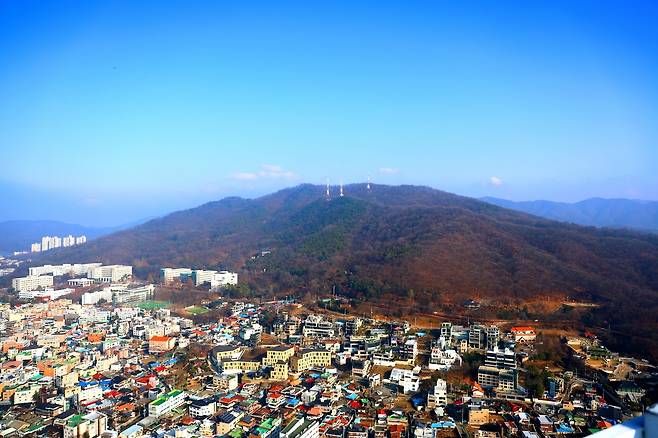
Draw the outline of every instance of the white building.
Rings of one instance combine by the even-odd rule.
[[[144,431],[143,427],[138,424],[134,424],[121,432],[119,435],[119,438],[140,438],[144,435]]]
[[[82,295],[81,300],[82,305],[94,305],[98,303],[102,300],[106,302],[112,302],[112,298],[113,294],[111,288],[106,288],[99,291],[87,292]]]
[[[35,290],[39,288],[45,288],[53,286],[53,276],[49,275],[41,275],[39,276],[31,276],[14,278],[12,281],[12,288],[19,292],[30,291]]]
[[[69,279],[68,281],[68,285],[74,287],[86,287],[90,286],[94,284],[94,280],[93,279],[85,278],[75,278],[73,279]]]
[[[438,370],[447,371],[456,363],[461,367],[462,360],[458,353],[453,349],[443,350],[440,345],[436,345],[432,347],[430,356],[429,365],[429,370]]]
[[[192,276],[195,286],[201,285],[205,283],[211,283],[213,275],[218,272],[214,270],[194,270]]]
[[[31,246],[31,252],[40,252],[41,250],[41,244],[39,243],[32,243]]]
[[[295,418],[281,431],[280,438],[319,438],[319,422],[315,420],[311,420],[302,418]]]
[[[76,237],[75,242],[76,245],[82,244],[86,243],[87,239],[85,235],[80,235],[82,236]]]
[[[43,290],[39,290],[23,291],[19,292],[18,297],[20,299],[38,299],[55,300],[63,296],[73,293],[75,289],[68,288],[60,289],[46,288]]]
[[[65,236],[62,240],[62,243],[63,247],[75,246],[75,238],[71,235],[67,235],[69,236]]]
[[[447,396],[447,384],[445,380],[441,379],[437,379],[437,382],[432,393],[428,393],[427,400],[427,406],[429,409],[433,409],[437,407],[443,407],[448,405]]]
[[[114,305],[132,302],[139,302],[148,300],[154,297],[155,286],[151,284],[132,288],[126,288],[122,290],[117,289],[113,290],[112,301]]]
[[[56,276],[71,275],[76,276],[87,275],[93,268],[100,267],[102,263],[86,263],[84,264],[73,264],[51,265],[47,265],[31,267],[29,269],[29,275],[33,276],[42,275],[51,275]]]
[[[161,275],[163,283],[167,284],[173,282],[173,281],[181,278],[181,276],[192,276],[193,269],[188,268],[161,268]]]
[[[391,372],[390,380],[400,386],[405,394],[411,392],[416,392],[419,390],[420,382],[419,374],[420,372],[420,367],[416,367],[411,370],[399,368],[393,368]]]
[[[215,288],[223,287],[231,285],[238,285],[238,274],[233,272],[225,271],[221,271],[214,273],[211,277],[210,283],[210,287],[214,289]]]
[[[185,392],[180,390],[174,390],[161,396],[156,399],[148,405],[148,415],[157,418],[169,412],[185,403],[186,396],[187,396]]]
[[[309,315],[304,322],[304,326],[302,332],[304,337],[323,338],[333,338],[335,334],[334,326],[333,322],[329,321],[325,321],[321,315]]]
[[[132,266],[126,265],[108,265],[106,266],[99,266],[91,269],[87,276],[103,283],[111,283],[120,281],[132,277]]]

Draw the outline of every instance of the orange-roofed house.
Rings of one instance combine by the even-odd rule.
[[[91,333],[87,335],[87,339],[90,343],[94,344],[102,342],[104,337],[103,333]]]
[[[515,342],[522,343],[530,342],[534,342],[536,338],[536,333],[533,327],[527,326],[518,326],[511,328],[511,332],[514,337]]]
[[[149,353],[161,353],[169,351],[174,348],[175,344],[175,338],[168,336],[154,336],[149,339]]]

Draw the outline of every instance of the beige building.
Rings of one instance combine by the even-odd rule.
[[[293,356],[295,352],[294,347],[285,345],[281,345],[267,350],[266,355],[262,360],[263,366],[270,366],[274,365],[279,362],[287,362]]]
[[[270,379],[275,380],[287,380],[288,378],[289,371],[288,367],[288,363],[282,361],[273,365],[270,374]]]
[[[320,349],[306,349],[291,357],[291,370],[294,372],[301,372],[314,367],[330,367],[332,363],[332,355],[331,351]]]

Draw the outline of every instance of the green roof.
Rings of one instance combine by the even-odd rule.
[[[72,427],[76,427],[80,424],[85,421],[83,415],[73,415],[68,421],[67,426]]]
[[[242,437],[244,433],[242,429],[236,428],[229,432],[228,435],[229,436],[233,438],[240,438]]]
[[[181,390],[172,390],[172,391],[163,395],[159,397],[151,403],[155,406],[157,406],[163,403],[170,398],[175,397],[179,395],[184,391]]]

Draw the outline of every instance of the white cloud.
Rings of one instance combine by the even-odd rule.
[[[502,186],[504,184],[503,180],[499,177],[495,176],[491,176],[489,179],[489,183],[491,186],[498,187]]]
[[[381,167],[380,169],[379,167],[379,172],[383,174],[395,174],[399,173],[399,169],[395,168],[387,167]]]
[[[270,179],[289,180],[297,179],[297,175],[293,172],[285,169],[277,165],[267,164],[263,164],[260,166],[261,170],[256,172],[239,172],[230,176],[234,179],[242,181],[250,181]]]
[[[256,173],[244,172],[239,172],[232,175],[233,180],[234,179],[246,181],[247,180],[254,180],[258,179],[258,175]]]

